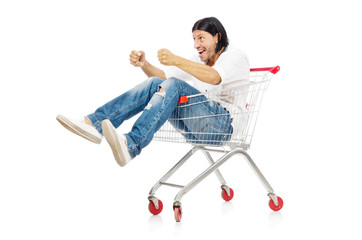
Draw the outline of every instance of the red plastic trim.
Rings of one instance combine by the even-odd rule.
[[[178,103],[187,103],[188,101],[188,97],[186,96],[182,96],[180,97],[179,98]]]
[[[272,74],[276,74],[280,69],[280,67],[278,66],[276,66],[274,67],[257,68],[251,68],[250,70],[251,72],[262,71],[268,71],[272,73]]]

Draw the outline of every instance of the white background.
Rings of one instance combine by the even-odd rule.
[[[1,136],[0,169],[0,239],[205,239],[212,237],[234,239],[326,239],[331,237],[347,239],[361,239],[362,235],[358,228],[361,224],[361,134],[361,63],[360,6],[357,1],[312,0],[298,1],[168,1],[155,0],[121,1],[68,0],[58,1],[29,1],[5,0],[0,2],[0,105]],[[156,59],[158,49],[165,48],[189,59],[194,53],[191,29],[194,22],[206,16],[215,16],[224,24],[232,43],[247,52],[252,68],[279,65],[282,69],[274,78],[265,97],[250,153],[275,190],[284,200],[284,208],[276,214],[269,209],[267,193],[244,160],[237,156],[220,168],[236,194],[231,203],[225,203],[220,196],[219,182],[212,175],[183,198],[183,218],[181,223],[175,223],[171,204],[178,190],[162,187],[156,195],[164,202],[164,209],[160,216],[152,216],[148,211],[148,192],[153,185],[190,147],[186,145],[153,142],[131,163],[122,169],[117,165],[107,144],[95,145],[68,132],[54,119],[58,113],[76,119],[93,111],[99,106],[145,79],[143,73],[129,64],[128,55],[133,48],[145,50],[148,61],[161,68]],[[208,163],[198,154],[174,179],[185,183],[206,167]],[[132,121],[120,127],[119,131],[128,132]]]

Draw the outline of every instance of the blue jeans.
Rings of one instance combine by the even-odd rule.
[[[186,111],[180,110],[178,100],[180,96],[185,96],[199,94],[199,91],[184,81],[174,78],[170,78],[165,81],[159,78],[152,77],[100,107],[93,113],[87,116],[98,131],[102,134],[101,122],[106,119],[110,120],[115,128],[119,127],[123,122],[141,112],[141,114],[134,124],[131,131],[125,135],[130,156],[133,158],[141,153],[142,149],[150,143],[154,135],[168,119],[177,128],[187,132],[183,134],[186,139],[197,143],[204,142],[206,137],[200,132],[206,132],[211,145],[216,140],[229,141],[232,131],[230,116],[227,111],[218,104],[212,101],[206,101],[206,96],[201,96],[194,98],[190,98],[189,104],[195,101],[205,101],[204,103],[195,105],[188,108],[187,114],[191,113],[195,116],[210,116],[221,115],[218,117],[207,117],[195,124],[190,120],[177,120],[186,114]],[[159,92],[160,88],[164,89],[164,93]]]

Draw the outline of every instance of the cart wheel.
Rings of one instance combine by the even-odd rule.
[[[150,212],[154,215],[157,215],[161,213],[163,209],[163,204],[161,200],[158,200],[158,209],[156,209],[156,207],[153,202],[154,201],[150,201],[149,206],[149,208],[148,206]]]
[[[182,217],[182,214],[181,207],[174,207],[174,215],[176,222],[180,222]]]
[[[229,201],[233,198],[234,194],[233,190],[232,188],[228,188],[230,189],[230,196],[228,196],[227,192],[224,188],[222,191],[222,195],[221,193],[223,199],[226,201]]]
[[[283,202],[282,197],[281,199],[278,195],[277,200],[278,198],[278,205],[277,207],[272,199],[270,199],[269,203],[269,207],[274,211],[280,211],[278,210],[282,209],[283,205]]]

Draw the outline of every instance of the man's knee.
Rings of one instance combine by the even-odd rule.
[[[167,79],[164,81],[172,85],[177,84],[183,80],[180,80],[180,79],[173,77]]]
[[[149,81],[154,85],[160,85],[165,81],[160,78],[156,77],[152,77],[147,80]]]
[[[169,78],[165,80],[164,81],[160,86],[160,90],[162,89],[164,91],[168,91],[170,89],[176,89],[174,88],[178,89],[180,84],[178,83],[183,80],[181,80],[171,77],[173,78]]]

